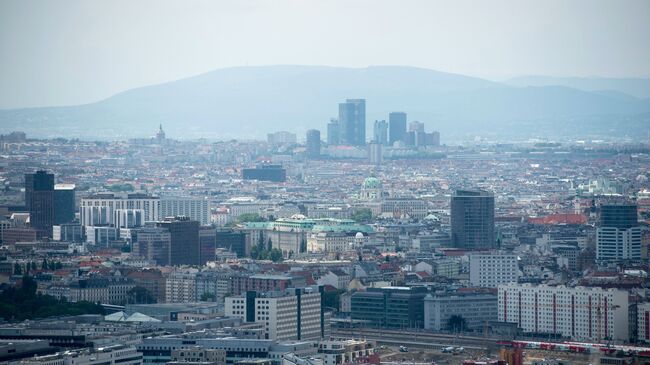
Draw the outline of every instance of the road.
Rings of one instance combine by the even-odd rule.
[[[469,349],[484,350],[489,346],[496,346],[496,340],[487,338],[467,336],[459,336],[416,331],[358,328],[340,328],[336,329],[332,329],[332,336],[336,337],[359,338],[363,338],[390,345],[407,345],[413,347],[424,347],[434,349],[440,349],[451,346],[461,346]]]

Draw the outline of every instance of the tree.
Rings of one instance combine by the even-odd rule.
[[[22,267],[19,263],[15,263],[14,266],[14,275],[22,275]]]
[[[252,222],[261,222],[265,221],[259,214],[255,213],[246,213],[239,216],[238,215],[237,221],[241,223]]]
[[[279,262],[283,260],[283,255],[282,251],[276,248],[275,248],[270,251],[269,258],[274,262]]]
[[[157,302],[156,298],[145,288],[140,286],[135,286],[127,292],[127,295],[129,303],[138,304],[152,304]]]
[[[300,246],[300,253],[303,253],[307,251],[307,242],[305,238],[304,237],[301,241]]]
[[[31,262],[30,264],[31,266],[31,270],[36,270],[37,268],[37,264],[35,262]]]
[[[447,327],[454,332],[462,332],[466,330],[467,328],[467,324],[466,319],[459,315],[452,315],[447,322]]]
[[[48,270],[49,267],[48,264],[47,258],[44,258],[42,263],[41,266],[42,270]]]
[[[216,302],[216,294],[214,293],[205,292],[207,293],[203,293],[200,299],[201,301],[210,302]]]
[[[368,208],[357,209],[352,215],[351,218],[357,222],[362,223],[366,223],[371,221],[372,217],[372,211]]]
[[[21,321],[26,319],[43,318],[55,316],[89,314],[105,314],[104,308],[97,304],[82,301],[73,303],[69,303],[64,299],[60,300],[48,295],[44,295],[37,293],[37,284],[35,280],[27,275],[24,275],[20,286],[15,286],[9,287],[0,292],[0,317],[8,321]]]

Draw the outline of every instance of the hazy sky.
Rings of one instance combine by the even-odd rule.
[[[370,65],[408,65],[497,79],[521,75],[650,77],[650,1],[600,0],[522,0],[492,1],[330,0],[324,1],[271,0],[157,1],[112,0],[108,1],[64,0],[40,1],[21,0],[11,1],[0,0],[0,108],[77,104],[99,100],[126,89],[185,77],[223,67],[248,65],[297,64],[363,67]]]

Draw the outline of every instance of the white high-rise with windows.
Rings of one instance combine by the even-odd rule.
[[[226,316],[238,317],[247,322],[263,323],[266,338],[276,340],[317,340],[321,338],[321,294],[314,288],[305,288],[303,289],[288,289],[284,292],[257,293],[255,297],[242,296],[225,298],[225,312]],[[255,309],[249,314],[247,309],[252,305]]]
[[[608,340],[619,341],[629,341],[629,335],[629,298],[629,293],[623,290],[592,287],[574,287],[522,284],[511,283],[498,286],[498,320],[502,322],[517,323],[525,332],[532,333],[555,334],[576,340],[593,341],[599,342]]]
[[[495,288],[499,285],[518,281],[519,274],[518,259],[516,254],[481,254],[477,253],[469,255],[470,269],[470,284],[474,286]]]
[[[169,197],[162,197],[160,201],[160,218],[182,216],[188,217],[192,220],[198,221],[203,226],[211,225],[211,212],[210,201],[205,199],[193,198]]]

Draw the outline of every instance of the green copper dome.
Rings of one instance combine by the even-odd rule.
[[[364,180],[363,187],[365,189],[376,189],[381,188],[381,184],[380,180],[374,177],[369,177]]]

